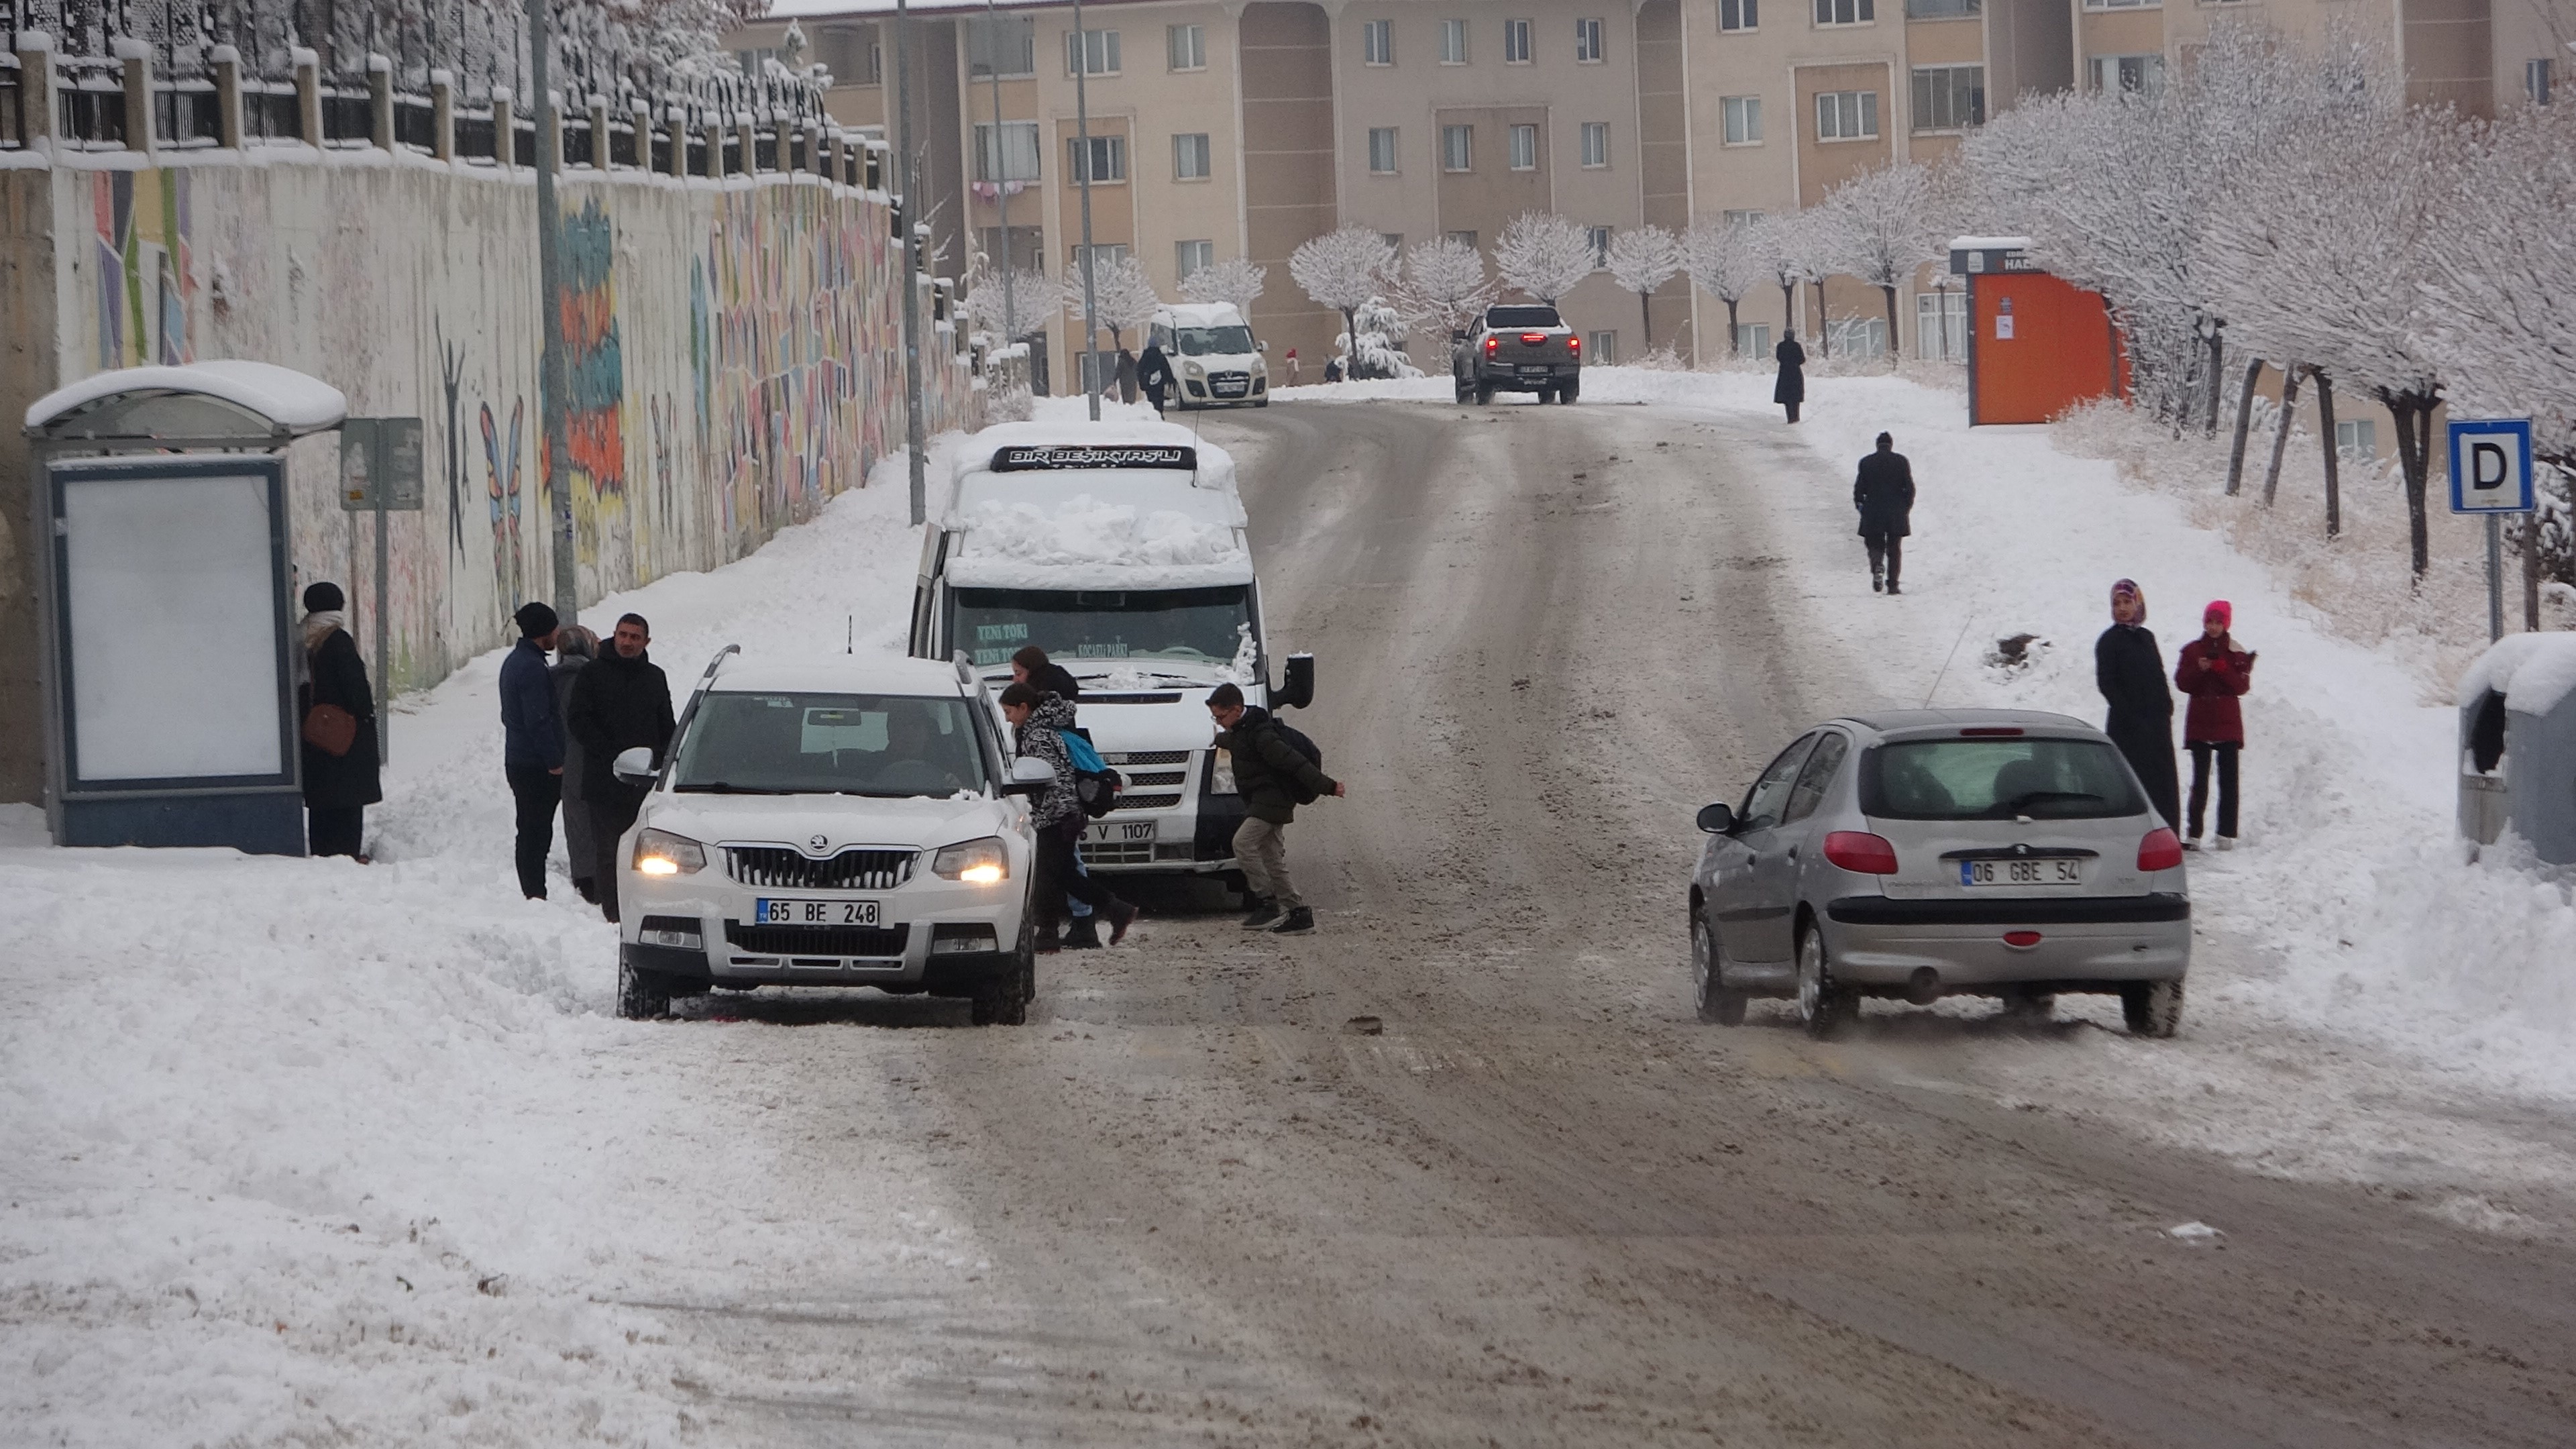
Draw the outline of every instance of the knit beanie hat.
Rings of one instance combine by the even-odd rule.
[[[2222,630],[2232,627],[2232,605],[2226,600],[2214,600],[2208,604],[2204,612],[2204,623],[2214,619],[2221,625]]]
[[[2123,578],[2113,585],[2111,595],[2116,617],[2116,606],[2124,596],[2135,601],[2137,608],[2137,623],[2144,623],[2146,618],[2146,606],[2142,590],[2133,580]]]
[[[303,603],[307,613],[317,613],[341,611],[345,609],[345,595],[337,584],[325,580],[308,586],[303,595]]]
[[[537,638],[556,631],[559,622],[557,613],[548,605],[539,601],[530,601],[519,608],[513,617],[524,636]]]

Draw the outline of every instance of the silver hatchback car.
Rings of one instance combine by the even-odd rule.
[[[1810,1034],[1828,1037],[1855,1017],[1863,995],[1928,1004],[1953,993],[1999,996],[2015,1009],[2043,1015],[2060,992],[2117,993],[2133,1034],[2170,1037],[2179,1022],[2192,936],[2182,848],[2115,747],[2099,730],[2062,714],[2010,710],[1918,710],[1835,718],[1808,731],[1770,762],[1738,807],[1712,803],[1698,817],[1707,839],[1688,891],[1691,956],[1700,1018],[1736,1025],[1752,996],[1792,997]]]

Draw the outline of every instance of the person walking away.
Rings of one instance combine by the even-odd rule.
[[[630,613],[619,618],[607,648],[574,679],[565,712],[570,735],[582,752],[583,774],[578,786],[589,814],[595,854],[590,870],[605,919],[618,922],[618,855],[623,834],[633,823],[649,786],[630,784],[614,774],[614,763],[620,753],[638,747],[649,749],[656,769],[663,764],[676,727],[665,674],[649,660],[649,625],[641,615]]]
[[[1803,374],[1804,350],[1793,335],[1786,335],[1775,349],[1775,358],[1780,367],[1775,385],[1774,402],[1785,406],[1787,423],[1798,423],[1805,390]]]
[[[1139,390],[1137,358],[1131,350],[1122,345],[1117,350],[1114,368],[1114,378],[1120,401],[1131,405],[1138,400]]]
[[[1138,915],[1137,908],[1118,899],[1100,881],[1079,872],[1077,845],[1085,820],[1076,791],[1075,772],[1061,733],[1073,726],[1072,704],[1027,682],[1013,682],[998,699],[1013,731],[1017,755],[1045,761],[1054,777],[1033,803],[1031,822],[1035,832],[1036,860],[1030,901],[1037,914],[1038,949],[1049,954],[1057,950],[1056,932],[1068,895],[1082,901],[1111,922],[1110,945],[1120,943]]]
[[[1301,366],[1296,348],[1289,348],[1285,354],[1285,364],[1288,375],[1288,386],[1298,386]]]
[[[2192,759],[2193,773],[2188,802],[2188,832],[2184,848],[2197,850],[2201,841],[2213,762],[2217,777],[2217,850],[2235,848],[2239,822],[2239,759],[2244,737],[2239,699],[2248,692],[2255,653],[2240,649],[2232,637],[2232,605],[2220,599],[2205,607],[2203,635],[2184,645],[2173,680],[2188,699],[2184,730],[2184,744]]]
[[[1136,366],[1137,381],[1144,391],[1146,399],[1160,416],[1164,414],[1166,395],[1176,386],[1176,378],[1167,356],[1156,342],[1149,341]]]
[[[308,852],[315,856],[349,856],[363,863],[363,814],[365,806],[382,801],[379,741],[371,684],[355,643],[345,627],[345,597],[339,585],[319,581],[305,589],[301,632],[306,665],[297,703],[301,729],[302,794],[308,813]]]
[[[547,897],[546,861],[552,846],[554,817],[561,797],[564,769],[564,715],[550,678],[546,656],[557,644],[560,623],[554,610],[543,602],[529,601],[513,615],[522,636],[501,665],[499,683],[500,707],[505,736],[504,770],[515,804],[515,866],[524,898],[541,901]]]
[[[597,904],[595,871],[597,854],[590,813],[579,788],[584,759],[578,742],[570,736],[568,725],[562,730],[565,742],[561,780],[561,818],[572,883],[585,902]],[[567,715],[570,691],[581,670],[591,663],[600,649],[596,634],[581,625],[560,626],[557,637],[557,658],[549,673],[561,716]]]
[[[1916,493],[1908,458],[1894,451],[1891,434],[1883,431],[1876,436],[1876,451],[1860,460],[1852,496],[1859,515],[1858,533],[1866,546],[1874,591],[1894,595],[1901,592],[1902,540],[1910,534],[1910,510]]]
[[[1014,683],[1023,683],[1064,700],[1077,714],[1082,685],[1068,670],[1053,662],[1041,646],[1027,644],[1012,654],[1011,664]],[[1066,949],[1097,949],[1101,947],[1096,914],[1087,902],[1076,896],[1068,896],[1070,923],[1060,944]],[[1073,860],[1073,873],[1088,878],[1087,863],[1081,859],[1078,837]],[[1065,728],[1075,728],[1078,719],[1068,717]]]
[[[1328,360],[1323,376],[1323,381],[1328,384],[1338,383],[1344,379],[1344,369],[1341,359],[1337,356]]]
[[[2146,607],[2142,592],[2132,580],[2122,579],[2112,587],[2113,624],[2096,640],[2097,686],[2109,705],[2104,731],[2119,749],[2147,791],[2150,802],[2169,828],[2180,821],[2178,777],[2172,735],[2172,701],[2155,636],[2145,627]]]
[[[1309,934],[1316,928],[1310,910],[1299,895],[1288,872],[1284,835],[1299,802],[1346,794],[1346,786],[1328,776],[1287,737],[1269,711],[1247,706],[1239,686],[1229,682],[1217,686],[1205,700],[1219,731],[1215,746],[1228,752],[1247,816],[1232,840],[1234,852],[1243,869],[1253,907],[1242,928],[1285,934]]]

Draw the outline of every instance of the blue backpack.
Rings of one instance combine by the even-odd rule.
[[[1086,818],[1099,818],[1114,809],[1124,784],[1123,775],[1107,766],[1087,737],[1074,730],[1059,731],[1074,772],[1076,800]]]

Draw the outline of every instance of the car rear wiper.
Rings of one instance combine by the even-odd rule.
[[[2045,790],[2027,792],[2004,804],[2004,808],[2019,815],[2029,804],[2042,801],[2102,801],[2104,797],[2087,792],[2052,791]]]

